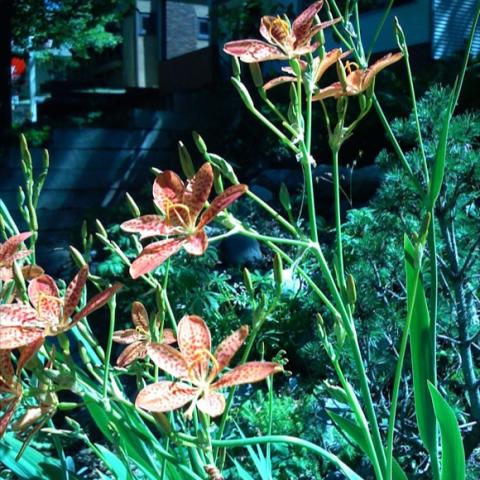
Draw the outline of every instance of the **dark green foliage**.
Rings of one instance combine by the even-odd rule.
[[[75,58],[88,58],[93,51],[97,52],[116,46],[120,41],[120,21],[133,5],[131,0],[116,1],[112,0],[89,1],[67,0],[50,1],[38,0],[18,0],[13,3],[12,30],[13,40],[16,47],[32,50],[38,50],[44,48],[47,42],[52,42],[52,48],[68,47]]]

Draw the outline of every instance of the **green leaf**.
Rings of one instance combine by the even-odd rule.
[[[332,412],[327,409],[327,413],[335,424],[338,426],[341,431],[345,434],[368,456],[370,456],[370,454],[367,441],[363,432],[359,426],[352,421]],[[396,459],[393,459],[392,470],[392,480],[408,480],[408,478],[399,464]]]
[[[434,163],[433,165],[431,178],[429,188],[428,201],[430,209],[434,206],[442,187],[446,161],[448,137],[449,133],[450,122],[452,115],[452,105],[455,100],[455,92],[453,91],[450,96],[449,105],[445,108],[442,129],[440,136]]]
[[[431,452],[435,450],[436,434],[436,423],[433,406],[428,388],[428,381],[434,381],[434,356],[431,343],[431,323],[423,283],[420,277],[418,281],[415,298],[413,298],[417,271],[417,266],[415,260],[417,253],[415,248],[406,235],[404,241],[407,293],[407,302],[409,310],[414,301],[410,329],[410,343],[414,390],[415,409],[420,436],[428,451]]]
[[[14,434],[10,432],[5,434],[0,444],[0,461],[20,479],[25,479],[48,480],[56,478],[62,478],[62,469],[60,461],[44,455],[31,447],[26,447],[24,454],[17,462],[16,459],[17,454],[22,446],[22,442],[14,438]],[[69,471],[70,480],[79,480],[79,477]]]
[[[120,458],[101,444],[95,444],[102,457],[103,461],[109,470],[113,473],[116,480],[129,480],[132,478],[128,469],[120,459]]]
[[[436,417],[440,426],[442,449],[442,457],[441,480],[464,480],[466,476],[465,457],[465,453],[462,438],[456,417],[453,410],[431,382],[428,386],[431,396]]]

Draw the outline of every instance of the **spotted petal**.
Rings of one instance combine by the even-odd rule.
[[[188,237],[186,243],[184,244],[184,248],[189,254],[198,256],[203,255],[208,247],[208,238],[204,230],[200,228],[195,234]]]
[[[50,276],[45,274],[38,277],[31,281],[28,288],[28,292],[29,298],[33,306],[38,309],[39,303],[39,299],[45,297],[49,297],[58,299],[59,297],[58,289],[54,279]],[[53,302],[51,308],[61,310],[59,309],[60,305],[59,302],[54,302],[56,303],[56,307],[53,306]]]
[[[404,55],[400,52],[394,53],[396,54],[389,53],[381,58],[368,68],[366,71],[363,88],[365,91],[371,85],[375,77],[380,71],[393,64],[399,61]]]
[[[142,359],[146,357],[147,351],[146,345],[144,341],[139,341],[132,343],[125,348],[119,356],[116,363],[120,367],[124,367],[128,365],[137,359]]]
[[[0,419],[0,439],[1,439],[6,430],[7,427],[19,403],[20,399],[21,398],[15,398],[13,399],[12,399],[4,414]]]
[[[311,32],[313,21],[315,16],[318,12],[323,6],[323,0],[319,0],[307,7],[307,8],[297,16],[293,23],[292,28],[292,32],[295,38],[295,46],[300,46],[310,41],[313,35]]]
[[[11,266],[12,259],[18,248],[25,240],[29,238],[33,234],[30,232],[25,232],[16,235],[8,239],[2,244],[0,244],[0,264],[7,266]]]
[[[240,365],[223,375],[221,379],[214,383],[211,388],[216,389],[237,385],[257,382],[262,380],[275,373],[282,371],[283,369],[281,365],[271,362],[259,362],[250,362]]]
[[[225,396],[217,392],[212,392],[198,400],[197,404],[196,404],[199,410],[211,417],[216,417],[220,415],[224,412],[225,408]]]
[[[292,76],[281,76],[268,81],[263,87],[265,91],[267,91],[279,85],[287,83],[291,83],[296,81],[296,77]]]
[[[43,323],[39,320],[37,311],[28,305],[17,303],[13,304],[8,304],[0,305],[0,328],[16,326],[29,327],[44,327]]]
[[[0,349],[12,349],[21,347],[44,339],[44,331],[38,328],[24,327],[17,326],[15,327],[0,327]]]
[[[147,354],[151,359],[160,369],[177,378],[188,378],[189,375],[188,364],[185,358],[180,352],[166,344],[149,344],[147,347]]]
[[[104,290],[93,297],[82,310],[75,315],[73,321],[68,328],[71,328],[83,318],[89,315],[104,306],[117,291],[121,289],[124,285],[117,283],[112,286]]]
[[[162,343],[168,344],[172,344],[176,342],[176,338],[174,333],[173,330],[169,329],[164,329],[163,332]]]
[[[158,267],[168,259],[172,255],[178,252],[186,240],[183,238],[175,238],[152,243],[144,248],[142,252],[132,264],[130,267],[130,274],[133,279],[135,279],[150,272]]]
[[[206,375],[208,369],[209,359],[208,351],[211,352],[211,338],[210,331],[204,320],[200,317],[195,315],[187,315],[182,318],[178,324],[177,333],[177,339],[179,348],[183,356],[189,365],[196,365],[196,371],[202,376]]]
[[[162,236],[170,235],[176,232],[176,228],[166,224],[164,219],[158,215],[147,215],[132,219],[122,223],[121,227],[124,231],[132,233],[139,233],[141,239],[152,237],[157,235]]]
[[[208,200],[213,184],[213,170],[211,164],[207,162],[203,164],[201,168],[196,173],[193,178],[189,180],[186,188],[183,194],[182,202],[189,210],[190,214],[190,218],[195,219],[203,208],[204,204]]]
[[[173,204],[181,203],[182,196],[185,189],[184,183],[176,173],[170,170],[164,172],[157,176],[153,186],[153,194],[154,202],[161,212],[165,214],[169,206]]]
[[[232,41],[225,44],[224,47],[224,52],[230,55],[237,57],[242,61],[246,63],[253,63],[271,60],[287,60],[289,56],[284,53],[278,48],[260,40],[252,39],[246,39],[244,40]]]
[[[141,302],[136,301],[132,303],[131,313],[132,321],[135,326],[141,328],[148,333],[149,330],[149,319],[148,314],[144,306]]]
[[[127,329],[125,330],[119,330],[114,332],[113,337],[113,341],[120,344],[131,344],[138,341],[144,340],[144,336],[135,329]]]
[[[193,399],[198,390],[183,383],[164,381],[149,385],[140,391],[136,399],[135,404],[137,408],[141,408],[148,411],[157,412],[166,412],[177,409],[183,406]]]
[[[199,222],[198,226],[199,230],[201,228],[213,220],[220,212],[226,208],[241,196],[248,190],[247,186],[243,184],[235,185],[228,188],[214,199],[211,203],[209,207],[202,215]]]
[[[89,271],[88,266],[84,265],[70,283],[67,288],[65,295],[63,315],[64,320],[68,319],[73,313],[79,302],[82,291],[86,283]]]
[[[20,356],[18,360],[16,369],[17,377],[19,377],[22,369],[23,369],[30,359],[32,359],[41,347],[44,341],[44,336],[38,338],[24,347],[21,352]]]
[[[10,350],[0,350],[0,387],[6,388],[11,385],[12,381],[13,381],[14,371],[10,355],[11,355]]]
[[[331,98],[332,97],[337,98],[343,94],[343,90],[342,86],[339,82],[335,82],[329,86],[319,90],[319,92],[312,97],[312,100],[315,101],[323,100],[327,98]]]
[[[242,345],[248,335],[249,330],[248,326],[244,325],[232,334],[223,340],[217,348],[214,355],[218,363],[218,373],[222,371],[226,366],[228,366],[231,360]]]

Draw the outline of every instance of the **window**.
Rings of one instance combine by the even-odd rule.
[[[198,32],[197,36],[198,40],[208,40],[210,32],[209,33],[210,28],[209,21],[208,17],[197,17],[198,25]]]

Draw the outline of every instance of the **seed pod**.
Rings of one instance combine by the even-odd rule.
[[[348,398],[346,393],[344,389],[336,385],[331,384],[327,381],[324,381],[323,383],[326,389],[330,395],[334,400],[336,400],[341,403],[348,403]]]
[[[247,291],[252,298],[254,294],[254,289],[253,284],[249,270],[245,267],[243,270],[243,281]]]
[[[232,56],[232,73],[234,77],[240,79],[241,73],[241,68],[240,63],[237,57]]]
[[[281,257],[277,252],[274,257],[274,263],[273,261],[274,271],[274,278],[277,290],[278,291],[280,291],[282,286],[283,280],[283,262]]]
[[[346,336],[346,332],[341,322],[337,319],[335,322],[334,326],[334,330],[337,340],[337,344],[338,350],[342,348],[345,342]]]
[[[99,234],[106,238],[108,238],[108,234],[105,228],[98,218],[95,222],[96,223],[97,231]]]
[[[23,297],[28,298],[27,295],[27,291],[24,277],[23,276],[22,271],[17,262],[15,260],[13,263],[13,269],[14,277],[17,289],[21,294]]]
[[[255,108],[253,100],[250,95],[250,94],[244,84],[234,77],[232,77],[231,80],[236,89],[245,105],[249,110],[254,110]]]
[[[195,169],[190,155],[188,151],[183,142],[179,141],[178,144],[178,151],[181,167],[184,174],[190,180],[195,174]]]
[[[251,63],[250,62],[249,67],[253,82],[256,88],[260,88],[263,87],[264,83],[261,67],[260,67],[259,63]]]
[[[342,86],[342,88],[345,92],[347,89],[347,78],[345,70],[345,68],[342,61],[340,60],[341,59],[337,60],[336,65],[337,75]]]
[[[83,256],[75,247],[71,246],[69,247],[72,258],[77,267],[81,268],[82,267],[87,264]]]
[[[127,204],[132,215],[136,218],[140,217],[141,213],[139,208],[132,196],[127,192],[126,195]]]
[[[346,291],[348,303],[353,306],[356,302],[357,295],[356,294],[356,287],[354,278],[350,273],[347,277],[346,282]]]
[[[207,152],[207,147],[203,139],[198,132],[194,131],[193,130],[192,135],[193,139],[196,146],[199,151],[204,156]]]

